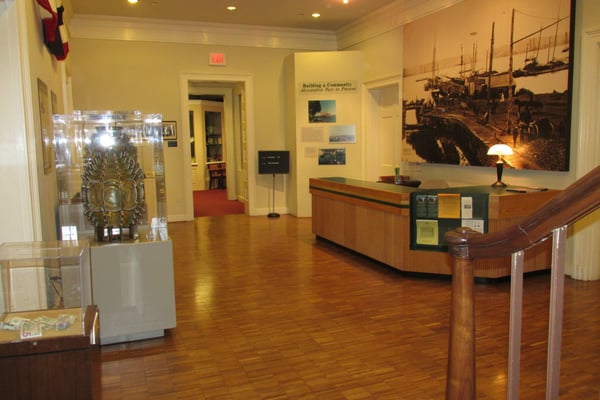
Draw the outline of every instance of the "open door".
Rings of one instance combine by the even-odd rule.
[[[226,177],[227,160],[227,149],[224,119],[224,109],[223,102],[202,100],[190,100],[188,105],[190,116],[190,143],[192,178],[192,189],[195,191],[216,188],[222,189],[226,188],[226,180],[222,178],[217,188],[211,180],[211,172],[217,167],[221,172],[222,177]]]
[[[401,165],[401,148],[402,144],[401,135],[401,108],[399,103],[400,95],[400,84],[383,83],[367,88],[365,131],[366,154],[365,161],[365,180],[372,181],[377,181],[380,176],[393,175],[395,167]]]

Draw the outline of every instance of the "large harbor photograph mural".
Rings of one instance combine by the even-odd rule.
[[[565,171],[569,169],[570,118],[571,113],[572,5],[570,0],[467,0],[442,11],[406,25],[404,33],[403,109],[403,161],[476,166],[493,166],[497,159],[486,154],[490,146],[501,143],[511,146],[515,154],[506,160],[507,167],[520,169]]]

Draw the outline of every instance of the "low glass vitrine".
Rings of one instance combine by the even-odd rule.
[[[85,310],[91,303],[90,266],[89,247],[86,242],[63,241],[65,242],[39,242],[5,243],[0,245],[0,343],[12,342],[29,339],[39,339],[75,335],[84,335]]]
[[[89,246],[85,243],[68,241],[64,242],[42,242],[8,243],[0,245],[0,391],[2,399],[44,399],[48,398],[73,399],[91,399],[98,375],[94,369],[97,364],[97,341],[99,337],[99,314],[96,306],[91,305],[90,265]]]

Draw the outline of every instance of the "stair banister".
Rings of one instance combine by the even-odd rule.
[[[554,314],[559,306],[562,310],[562,288],[560,288],[562,272],[555,274],[555,269],[562,271],[563,256],[560,249],[556,249],[557,235],[559,236],[558,242],[564,243],[565,228],[600,207],[600,166],[598,166],[561,192],[519,223],[498,231],[485,234],[463,227],[446,233],[445,238],[453,261],[452,272],[452,291],[446,395],[446,400],[469,400],[476,399],[474,293],[474,259],[512,256],[513,272],[519,253],[552,236],[555,244],[553,248],[553,264],[558,261],[562,265],[553,265],[552,290],[551,297],[561,296],[560,300],[551,298],[551,325],[561,314]],[[558,365],[550,365],[551,357],[556,361],[556,353],[549,348],[548,381],[559,375],[557,371]],[[552,382],[547,382],[547,393],[558,390]],[[516,391],[518,396],[518,388],[510,387],[506,390],[509,396]],[[520,301],[514,300],[511,287],[511,307]],[[551,331],[549,342],[556,333]],[[518,369],[518,360],[512,360]],[[509,356],[509,370],[511,367],[511,356]],[[511,386],[519,383],[510,381]]]

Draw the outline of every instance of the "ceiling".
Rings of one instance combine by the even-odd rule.
[[[92,15],[145,18],[231,24],[246,25],[254,25],[303,29],[312,29],[334,31],[384,6],[395,2],[397,0],[348,0],[348,4],[343,4],[343,0],[139,0],[137,4],[133,5],[124,0],[71,0],[72,14],[76,16],[81,14]],[[225,8],[230,5],[236,6],[237,10],[232,12]],[[314,18],[310,15],[315,12],[321,13],[321,18]]]

